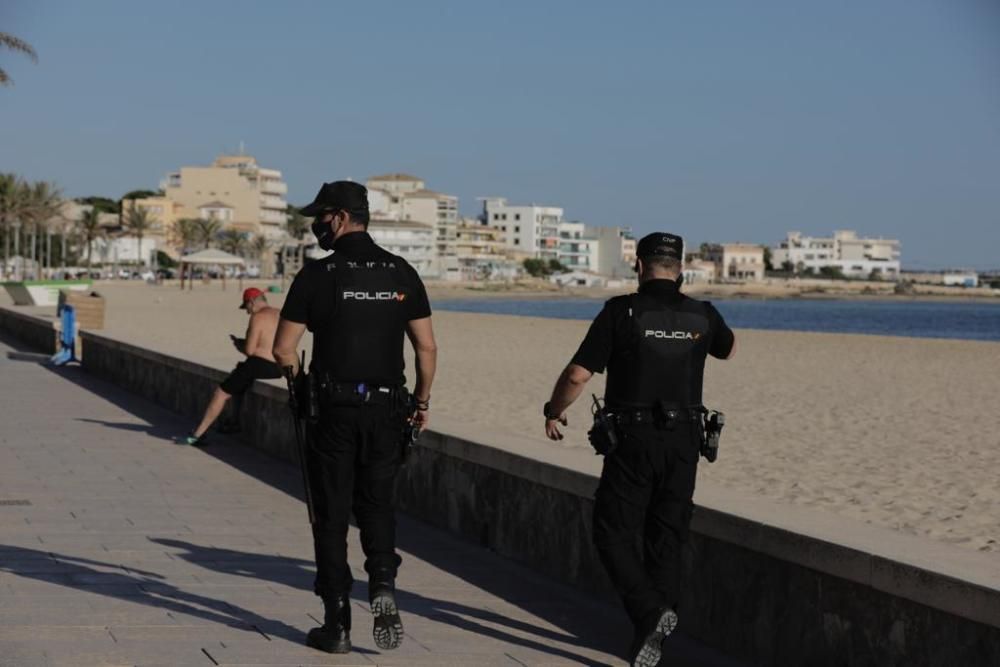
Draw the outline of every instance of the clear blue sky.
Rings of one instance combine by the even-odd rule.
[[[776,243],[789,228],[819,234],[839,227],[903,239],[904,265],[1000,267],[1000,3],[995,0],[829,0],[637,2],[280,2],[101,0],[0,0],[0,29],[28,40],[39,51],[39,65],[6,51],[0,57],[16,86],[0,90],[0,169],[58,182],[69,195],[119,196],[131,188],[155,188],[168,170],[204,163],[243,140],[262,164],[284,171],[292,203],[306,203],[323,181],[400,170],[423,176],[431,188],[459,195],[463,213],[476,213],[478,195],[565,206],[567,217],[592,223],[630,225],[640,234],[659,228],[679,232],[692,244],[711,239]]]

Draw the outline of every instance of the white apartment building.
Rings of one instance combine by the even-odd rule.
[[[251,155],[224,155],[219,157],[208,167],[182,167],[179,171],[168,174],[161,185],[167,198],[179,205],[175,213],[177,218],[214,217],[234,228],[253,233],[260,233],[271,239],[284,237],[286,233],[287,205],[285,198],[287,188],[280,171],[261,167]]]
[[[369,195],[369,208],[373,218],[424,223],[435,228],[435,266],[431,272],[444,280],[461,280],[461,270],[455,254],[454,244],[458,219],[458,197],[426,189],[424,180],[411,175],[395,173],[372,177],[366,183]]]
[[[460,270],[461,280],[484,280],[502,278],[514,278],[519,274],[520,268],[517,262],[509,257],[504,233],[500,229],[485,225],[476,219],[461,219],[456,227],[455,254]]]
[[[710,244],[705,251],[703,260],[715,264],[715,278],[722,280],[763,280],[765,271],[764,256],[764,249],[761,245],[741,243],[731,243],[729,244]]]
[[[795,272],[800,273],[808,269],[818,272],[823,268],[839,268],[846,277],[866,277],[873,275],[894,279],[900,276],[900,241],[892,239],[859,237],[854,230],[835,231],[832,237],[809,237],[795,231],[789,232],[786,239],[772,250],[772,263],[777,267],[789,262]]]
[[[589,236],[589,231],[586,225],[580,222],[564,222],[559,223],[558,261],[572,271],[579,271],[597,273],[599,261],[599,240]]]
[[[633,268],[635,263],[636,241],[628,227],[614,227],[588,226],[586,236],[597,240],[597,260],[593,269],[596,273],[613,278],[630,278],[634,276]]]
[[[420,222],[371,219],[368,231],[376,243],[391,253],[401,256],[411,264],[421,277],[438,277],[438,263],[436,259],[436,231],[434,226]]]
[[[560,225],[563,221],[564,210],[559,207],[532,205],[513,206],[508,204],[505,198],[491,197],[482,199],[483,203],[482,221],[487,225],[499,229],[505,237],[505,243],[509,249],[523,256],[544,259],[559,259]]]

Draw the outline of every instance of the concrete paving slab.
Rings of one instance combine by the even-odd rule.
[[[0,508],[0,667],[52,665],[363,665],[508,666],[625,664],[617,655],[627,641],[628,628],[623,613],[545,579],[494,554],[401,516],[398,539],[404,563],[397,586],[408,635],[399,651],[385,654],[374,647],[357,531],[352,528],[348,541],[355,576],[353,653],[332,657],[304,647],[305,634],[322,616],[321,602],[312,594],[312,542],[304,508],[293,492],[300,484],[297,470],[223,438],[205,450],[175,446],[167,437],[190,427],[173,415],[82,374],[80,368],[54,369],[6,358],[7,345],[0,340],[0,372],[7,381],[25,388],[19,408],[0,421],[1,495],[31,503]],[[60,420],[52,419],[53,404],[59,405]]]

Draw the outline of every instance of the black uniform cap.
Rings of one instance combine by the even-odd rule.
[[[337,181],[323,184],[313,202],[302,208],[299,212],[304,216],[313,218],[325,210],[345,210],[349,212],[368,212],[369,207],[366,188],[361,184],[351,181]]]
[[[636,256],[640,258],[654,256],[663,256],[681,260],[683,259],[683,239],[679,236],[673,234],[660,232],[647,235],[640,240],[637,245]]]

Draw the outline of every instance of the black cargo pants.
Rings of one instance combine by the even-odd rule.
[[[681,548],[688,537],[700,443],[700,431],[694,423],[677,421],[670,427],[649,424],[624,427],[619,448],[605,459],[595,502],[593,525],[593,540],[602,562],[634,625],[638,626],[663,607],[677,608],[680,588]]]
[[[401,464],[401,431],[405,417],[399,405],[386,403],[324,407],[319,422],[309,429],[308,467],[315,512],[313,531],[317,570],[314,589],[317,595],[326,598],[349,594],[353,580],[348,562],[346,540],[352,509],[359,528],[362,546],[366,557],[365,568],[372,582],[393,582],[401,561],[395,550],[394,480]]]

